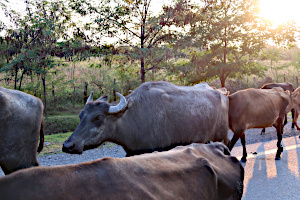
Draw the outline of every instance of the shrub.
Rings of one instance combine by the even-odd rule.
[[[78,125],[80,121],[79,117],[77,115],[75,116],[54,116],[45,118],[45,135],[50,135],[60,133],[73,132]]]

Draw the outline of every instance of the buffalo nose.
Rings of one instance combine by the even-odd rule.
[[[65,141],[63,144],[62,151],[66,153],[69,153],[73,151],[75,146],[75,144],[68,141]]]

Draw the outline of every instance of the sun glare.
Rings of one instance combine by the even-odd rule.
[[[299,15],[300,0],[259,0],[261,12],[260,13],[261,17],[265,18],[266,20],[270,20],[274,25],[278,25],[286,22],[290,20],[294,20],[297,24],[300,24],[300,13]]]

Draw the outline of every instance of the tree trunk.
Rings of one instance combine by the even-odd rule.
[[[226,80],[224,76],[223,75],[220,77],[221,87],[225,87],[225,82]]]
[[[144,14],[141,26],[141,49],[143,50],[144,48],[145,32],[145,28],[147,12],[146,6],[144,4]],[[144,55],[144,51],[143,51],[140,53],[142,54],[141,59],[141,82],[144,83],[145,81],[145,70]]]
[[[52,80],[52,93],[54,106],[56,109],[56,101],[55,90],[55,86]]]
[[[16,65],[15,72],[15,79],[14,88],[16,91],[17,87],[17,79],[18,69]]]
[[[84,82],[84,100],[83,98],[84,105],[87,101],[88,97],[88,92],[87,94],[88,90],[88,83],[86,82]]]
[[[44,94],[44,113],[46,117],[48,116],[47,113],[47,103],[46,90],[45,75],[42,75],[42,79]]]
[[[115,89],[116,85],[116,79],[114,79],[113,92],[113,101],[116,101],[116,93]]]
[[[75,95],[76,90],[75,81],[75,68],[76,66],[74,61],[73,63],[73,70],[72,74],[73,78],[72,76],[73,82],[73,93],[72,106],[74,109],[75,105],[75,101],[76,93]]]
[[[226,38],[227,34],[227,30],[225,27],[225,34],[224,47],[223,62],[224,65],[221,68],[220,73],[220,77],[221,87],[225,87],[225,83],[226,79],[224,72],[225,73],[223,69],[227,64],[227,40]]]
[[[145,74],[144,61],[144,57],[142,57],[141,60],[141,82],[144,83],[145,81]]]
[[[25,70],[23,70],[22,74],[20,79],[19,90],[21,90],[22,82],[25,72]]]

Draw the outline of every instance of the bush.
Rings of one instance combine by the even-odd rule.
[[[80,122],[78,115],[74,116],[54,116],[45,118],[45,135],[50,135],[60,133],[73,132]]]

